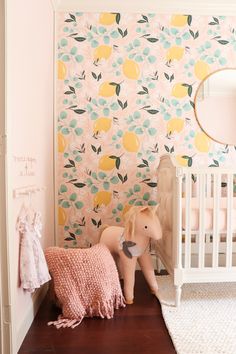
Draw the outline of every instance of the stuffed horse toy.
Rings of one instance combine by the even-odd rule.
[[[146,280],[153,294],[157,295],[158,289],[151,258],[149,253],[150,239],[159,240],[162,236],[162,232],[160,222],[157,213],[158,206],[133,206],[125,215],[125,223],[124,227],[114,226],[108,226],[103,229],[100,239],[100,243],[105,244],[108,248],[116,261],[119,272],[124,280],[124,296],[127,304],[132,304],[134,297],[135,269],[137,260],[139,264]]]

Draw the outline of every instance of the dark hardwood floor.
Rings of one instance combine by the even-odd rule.
[[[124,308],[116,311],[113,319],[85,318],[80,325],[74,329],[57,329],[52,326],[47,326],[48,321],[56,319],[59,313],[57,308],[52,305],[46,297],[30,329],[26,336],[18,354],[83,354],[172,354],[176,353],[162,317],[160,304],[156,298],[150,294],[141,272],[137,270],[136,274],[135,295],[135,303]]]

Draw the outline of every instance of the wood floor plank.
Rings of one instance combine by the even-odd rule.
[[[137,270],[136,274],[135,295],[135,303],[124,308],[116,311],[113,319],[85,318],[77,328],[73,329],[57,329],[51,326],[47,326],[47,322],[56,319],[59,313],[58,309],[52,305],[47,297],[41,306],[37,315],[23,342],[18,354],[123,354],[172,354],[176,353],[162,317],[160,305],[158,301],[149,291],[141,272]]]

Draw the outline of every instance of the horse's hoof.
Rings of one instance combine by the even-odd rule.
[[[133,299],[129,300],[125,300],[125,303],[128,305],[130,305],[134,303]]]

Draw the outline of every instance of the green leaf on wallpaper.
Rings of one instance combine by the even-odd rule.
[[[139,185],[135,184],[134,187],[134,192],[140,192],[141,188]]]
[[[152,38],[149,37],[147,38],[146,38],[149,42],[154,43],[158,41],[160,40],[158,38],[150,37]]]
[[[70,203],[67,201],[63,201],[62,206],[64,208],[69,208],[70,207]]]
[[[104,183],[103,181],[103,186],[104,190],[109,190],[110,187],[110,183],[106,181]]]
[[[179,117],[183,116],[182,115],[182,109],[177,109],[176,111],[176,115]]]
[[[98,188],[97,187],[93,185],[91,188],[91,192],[92,194],[96,194],[98,192]]]
[[[218,40],[216,41],[222,45],[225,45],[229,43],[229,41],[225,40]]]
[[[63,60],[61,61],[68,62],[70,59],[69,55],[63,55],[61,59]]]
[[[106,100],[102,98],[98,98],[100,99],[98,101],[99,105],[104,106],[106,104]]]
[[[148,205],[153,206],[157,205],[157,202],[153,200],[149,200],[151,201],[148,201]]]
[[[77,47],[72,47],[70,51],[71,54],[74,55],[77,53]]]
[[[76,55],[75,58],[78,63],[81,63],[83,61],[84,57],[81,55]]]
[[[130,205],[133,205],[135,203],[136,199],[135,197],[135,199],[131,199],[129,202]]]
[[[96,179],[97,180],[98,180],[96,172],[92,172],[92,175],[91,173],[92,178]]]
[[[104,108],[103,111],[104,116],[107,117],[109,116],[110,112],[109,108]]]
[[[135,57],[135,61],[140,62],[142,62],[144,60],[142,56],[140,55],[136,55]]]
[[[75,193],[73,193],[71,194],[69,199],[72,201],[75,201],[77,198],[77,194]]]
[[[77,124],[77,120],[76,119],[72,119],[74,120],[71,120],[69,126],[73,128],[75,128]]]
[[[76,229],[75,234],[78,236],[82,234],[82,230],[80,229]]]
[[[155,156],[154,155],[150,155],[152,156],[149,156],[148,161],[152,162],[156,160]]]
[[[113,102],[110,107],[111,109],[115,111],[119,109],[119,105],[115,102]]]
[[[120,22],[121,17],[120,13],[116,13],[116,23],[119,24]]]
[[[83,131],[83,129],[81,128],[76,128],[75,131],[76,135],[78,136],[82,135]]]
[[[116,95],[119,96],[121,87],[120,86],[118,83],[116,86]]]
[[[69,14],[72,20],[75,21],[76,21],[76,17],[72,14],[71,13]]]
[[[146,119],[143,124],[143,127],[148,128],[150,125],[150,120],[148,119]]]
[[[135,133],[139,135],[143,134],[144,131],[143,130],[141,127],[139,127],[135,129]]]
[[[120,212],[121,211],[123,210],[123,206],[120,202],[117,206],[117,208]]]
[[[92,218],[91,220],[93,224],[93,225],[97,226],[97,221],[96,220]]]
[[[86,112],[85,110],[81,109],[76,109],[73,111],[77,114],[82,114]]]
[[[103,40],[105,44],[109,44],[110,42],[110,37],[106,35],[106,36],[103,37]]]
[[[226,58],[222,57],[218,59],[220,60],[219,61],[220,65],[225,65],[227,62]]]
[[[63,184],[60,186],[60,193],[64,193],[67,192],[67,186]]]
[[[115,30],[113,31],[112,31],[110,35],[111,35],[111,37],[115,39],[119,37],[119,35],[117,31]]]
[[[150,136],[154,136],[157,132],[156,128],[152,128],[154,127],[150,128],[149,127],[148,132]]]
[[[105,27],[101,26],[98,28],[98,32],[101,34],[103,34],[107,31]]]
[[[111,183],[114,184],[118,184],[119,182],[119,180],[117,176],[113,176],[110,180]]]
[[[81,42],[85,41],[87,39],[84,37],[73,37],[76,41]]]
[[[78,201],[75,203],[75,207],[78,209],[79,209],[83,208],[84,204],[82,203],[84,202]]]
[[[103,179],[107,177],[107,175],[103,172],[99,172],[98,175],[99,178],[103,180]]]
[[[143,200],[148,201],[150,198],[150,192],[149,194],[148,192],[143,195]]]
[[[159,111],[156,109],[147,109],[146,111],[150,114],[152,114],[153,115],[158,113]]]
[[[61,112],[60,113],[60,119],[65,119],[67,116],[67,112],[63,111]]]
[[[63,135],[67,135],[71,132],[70,131],[67,127],[63,127],[61,131],[61,132]]]
[[[192,16],[190,15],[188,15],[187,20],[188,25],[190,26],[192,22]]]
[[[76,155],[75,161],[78,162],[82,161],[82,158],[79,154],[77,157]]]
[[[121,161],[119,157],[117,157],[115,163],[117,169],[119,169]]]
[[[187,104],[184,104],[183,108],[186,112],[187,111],[191,110],[191,106],[190,103],[185,103]]]
[[[155,182],[148,182],[147,184],[148,186],[153,188],[157,187],[157,183]]]
[[[62,38],[60,42],[60,43],[62,47],[67,46],[68,42],[67,39],[63,38]]]
[[[143,53],[144,55],[148,55],[150,52],[150,48],[146,47],[145,49],[144,47]]]
[[[189,101],[189,102],[194,109],[195,107],[195,105],[193,101]]]

